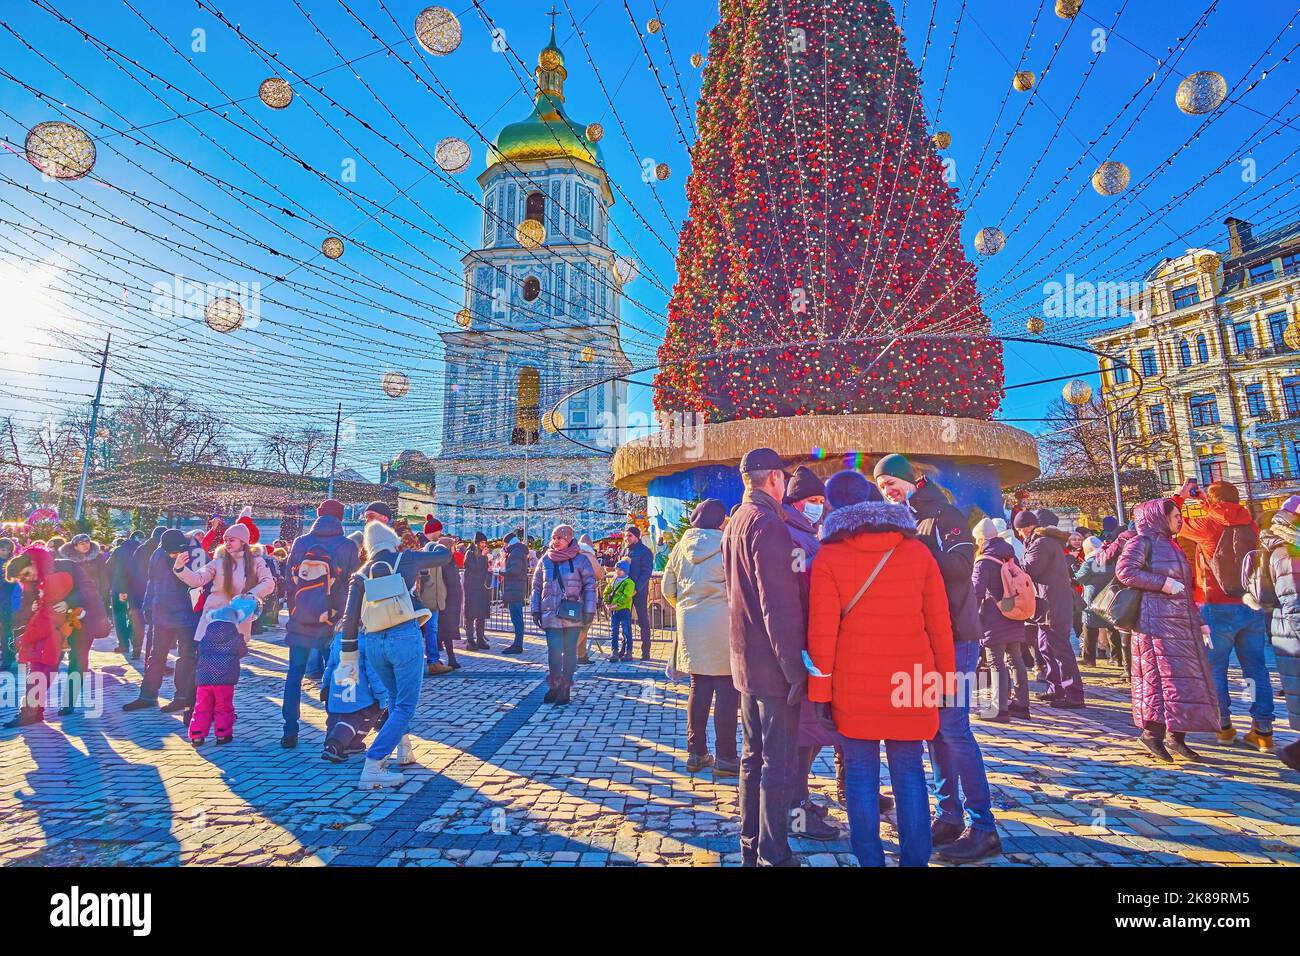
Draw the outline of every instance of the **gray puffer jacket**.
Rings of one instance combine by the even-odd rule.
[[[597,604],[596,578],[590,562],[584,554],[579,552],[572,558],[555,563],[545,554],[534,570],[532,582],[531,613],[541,615],[541,625],[544,630],[581,627],[595,615]],[[563,620],[556,615],[560,602],[565,596],[582,602],[584,620],[575,621]]]

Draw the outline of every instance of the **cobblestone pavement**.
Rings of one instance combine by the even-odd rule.
[[[177,717],[155,712],[124,714],[120,705],[135,697],[140,671],[115,653],[95,651],[92,665],[104,675],[102,714],[78,713],[26,731],[0,730],[0,864],[172,865],[177,864],[451,866],[731,865],[738,863],[735,785],[685,773],[685,685],[667,683],[660,664],[611,664],[593,647],[594,664],[581,668],[572,706],[544,706],[545,644],[532,635],[521,658],[458,650],[465,667],[454,676],[426,679],[414,727],[418,762],[399,791],[358,791],[354,786],[361,759],[336,767],[319,759],[325,715],[310,681],[304,684],[302,741],[296,750],[281,750],[279,717],[286,653],[277,631],[254,642],[236,693],[236,741],[226,746],[190,747]],[[1127,687],[1105,667],[1086,670],[1093,705],[1081,713],[1036,709],[1032,721],[1001,725],[978,722],[1006,855],[992,865],[1300,865],[1300,777],[1271,756],[1199,736],[1190,740],[1213,761],[1204,765],[1158,766],[1138,752],[1129,716]],[[814,866],[853,865],[847,839],[824,843],[798,839],[795,848]],[[829,750],[816,766],[818,799],[835,799]],[[886,826],[887,850],[895,851],[893,826]],[[843,810],[835,806],[831,818],[846,828]],[[493,649],[506,645],[502,634],[492,634]],[[1279,730],[1279,747],[1296,735]]]

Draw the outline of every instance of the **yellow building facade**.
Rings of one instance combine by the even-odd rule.
[[[1110,359],[1101,359],[1101,396],[1109,408],[1121,410],[1117,417],[1122,440],[1137,452],[1132,467],[1150,468],[1166,491],[1195,476],[1203,486],[1221,478],[1237,484],[1246,497],[1265,509],[1276,507],[1278,498],[1300,490],[1300,221],[1258,234],[1250,222],[1228,218],[1227,250],[1195,249],[1160,262],[1147,275],[1141,291],[1123,300],[1129,322],[1088,339],[1093,348],[1130,365],[1132,373]]]

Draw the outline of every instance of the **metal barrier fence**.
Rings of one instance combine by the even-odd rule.
[[[657,573],[651,577],[648,606],[652,642],[672,642],[675,638],[676,627],[675,610],[663,597],[660,589],[661,575]],[[512,634],[513,628],[508,607],[503,600],[499,581],[494,577],[489,615],[487,626],[491,629]],[[610,619],[608,611],[602,604],[598,604],[597,616],[591,627],[589,639],[599,645],[608,641],[610,636]],[[525,633],[537,636],[544,636],[533,624],[526,601],[524,612],[524,623]],[[640,632],[634,614],[632,631],[634,646],[640,639]]]

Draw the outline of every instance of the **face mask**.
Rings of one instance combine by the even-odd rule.
[[[824,512],[824,507],[822,504],[808,503],[804,505],[803,514],[811,523],[815,524],[821,520]]]

